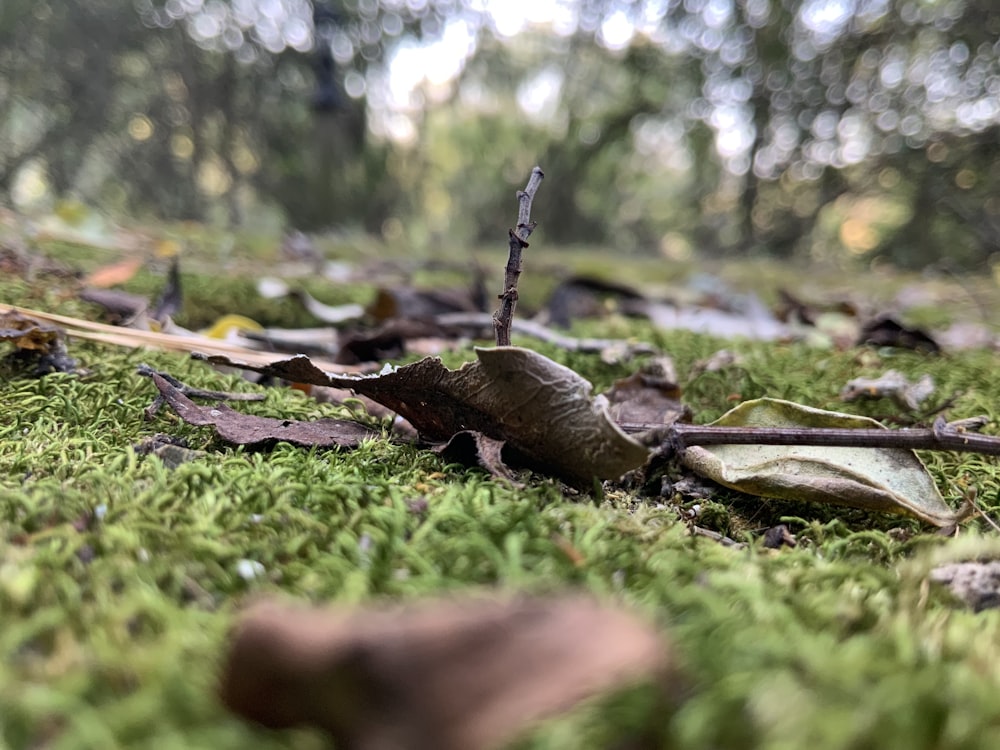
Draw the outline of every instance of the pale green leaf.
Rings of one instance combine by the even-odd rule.
[[[794,445],[721,445],[709,447],[693,446],[684,450],[683,461],[688,468],[721,484],[744,493],[766,497],[833,504],[913,516],[938,527],[956,523],[957,515],[947,505],[923,464],[912,450],[897,448],[864,448]],[[721,417],[714,425],[730,427],[777,427],[860,429],[880,428],[881,424],[868,418],[812,408],[777,399],[759,399],[741,404]]]

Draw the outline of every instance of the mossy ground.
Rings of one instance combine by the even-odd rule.
[[[416,448],[377,439],[352,452],[310,451],[283,445],[259,454],[230,448],[163,411],[153,422],[142,419],[154,389],[135,369],[143,361],[195,386],[250,391],[257,387],[180,356],[71,343],[70,352],[89,373],[34,378],[8,364],[0,372],[0,744],[13,748],[304,749],[325,747],[318,733],[259,731],[226,714],[214,699],[214,683],[228,628],[247,597],[276,591],[318,602],[352,603],[461,590],[548,591],[580,588],[635,608],[659,622],[690,678],[688,697],[673,716],[661,715],[647,688],[612,697],[544,726],[521,742],[529,748],[604,748],[627,728],[661,724],[668,742],[684,748],[995,748],[1000,743],[1000,611],[964,611],[925,582],[932,560],[1000,551],[988,526],[973,520],[957,539],[943,539],[912,521],[849,510],[764,501],[723,491],[702,504],[701,524],[750,543],[739,551],[688,534],[670,500],[611,490],[602,496],[572,494],[556,481],[533,475],[526,489],[514,489]],[[802,344],[725,343],[745,358],[741,368],[688,378],[693,363],[720,348],[722,342],[681,332],[664,333],[630,320],[581,325],[579,333],[630,336],[653,342],[674,356],[688,402],[701,422],[717,417],[738,399],[767,395],[880,417],[899,413],[889,401],[843,405],[836,396],[845,380],[891,368],[935,377],[938,399],[957,396],[948,416],[998,415],[997,355],[986,352],[930,357],[907,353],[814,350]],[[972,487],[987,513],[1000,512],[996,459],[931,453],[925,458],[945,496],[955,502]],[[186,315],[240,311],[259,304],[248,281],[201,272],[187,287]],[[58,282],[0,279],[0,300],[70,314],[88,313]],[[266,402],[237,405],[250,413],[299,418],[345,415],[291,390],[269,389]],[[160,431],[184,437],[205,455],[171,470],[156,457],[136,455],[132,445]],[[632,368],[521,341],[578,370],[602,389]],[[800,541],[796,549],[765,550],[759,531],[784,521]],[[330,303],[363,297],[367,289],[316,289]],[[473,356],[460,351],[445,358],[452,366]],[[300,322],[269,309],[270,322]],[[72,260],[73,251],[47,249]]]

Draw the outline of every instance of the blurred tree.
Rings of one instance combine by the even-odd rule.
[[[464,0],[135,0],[130,6],[110,0],[4,0],[0,12],[0,189],[9,198],[25,168],[42,169],[52,191],[132,212],[241,221],[257,202],[278,205],[293,224],[306,229],[348,223],[398,236],[402,224],[415,241],[495,239],[511,191],[537,161],[552,177],[538,201],[539,218],[548,205],[547,237],[560,242],[613,242],[617,248],[678,250],[678,236],[702,252],[838,253],[922,266],[946,255],[954,264],[973,264],[997,252],[1000,230],[996,152],[1000,121],[1000,16],[986,0],[566,0],[530,23],[500,3]],[[439,45],[434,59],[417,53],[428,41]]]

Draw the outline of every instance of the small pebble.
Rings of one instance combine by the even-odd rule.
[[[263,576],[266,571],[265,567],[260,562],[247,559],[240,559],[236,565],[237,574],[246,581],[250,581]]]

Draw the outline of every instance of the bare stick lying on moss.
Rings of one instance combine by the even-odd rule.
[[[668,428],[666,443],[672,451],[679,453],[689,446],[737,444],[754,445],[801,445],[843,447],[899,448],[970,452],[988,455],[1000,455],[1000,436],[977,435],[970,432],[985,424],[984,418],[965,419],[947,423],[940,416],[931,428],[911,428],[895,430],[782,427],[733,427],[674,423]],[[625,425],[627,431],[635,425]]]
[[[494,324],[497,346],[510,346],[511,327],[518,297],[517,288],[518,279],[521,272],[523,249],[528,247],[527,239],[537,224],[530,220],[531,204],[545,174],[537,165],[532,171],[525,189],[518,192],[519,212],[516,229],[509,230],[509,255],[506,267],[503,291],[499,296],[500,306],[494,317]]]

